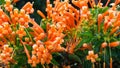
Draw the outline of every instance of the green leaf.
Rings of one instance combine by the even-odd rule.
[[[29,27],[27,28],[26,28],[28,32],[35,32]]]
[[[17,24],[16,29],[19,29],[20,25],[21,24]]]
[[[80,37],[87,37],[91,38],[92,37],[92,33],[89,31],[87,31],[82,33],[81,32]]]
[[[20,44],[20,39],[17,35],[16,37],[16,46],[19,46]]]
[[[63,58],[64,57],[61,53],[55,52],[53,53],[52,54],[52,55],[59,56]]]
[[[37,64],[36,68],[43,68],[41,64]]]
[[[92,68],[92,63],[88,61],[84,61],[83,64],[83,68]]]
[[[30,51],[32,51],[32,46],[28,45],[26,45],[27,49]]]
[[[19,68],[21,67],[17,64],[12,67],[13,68]]]
[[[46,24],[47,24],[46,20],[42,19],[41,23],[40,24],[41,27],[45,30],[46,30]]]
[[[118,11],[120,11],[120,5],[118,5],[117,8]]]
[[[108,7],[104,7],[106,8],[102,8],[102,12],[101,10],[98,10],[102,13],[103,13],[109,9]]]
[[[18,68],[22,68],[27,65],[28,65],[27,59],[28,60],[26,55],[24,51],[24,47],[19,45],[18,47],[17,45],[14,55],[14,57],[13,57],[16,62],[16,64],[13,64],[15,65],[11,68],[17,68],[17,66],[20,66]],[[23,64],[23,62],[24,62],[24,63]]]
[[[32,35],[30,34],[28,29],[26,28],[24,29],[27,35],[31,41],[35,41],[32,39]]]
[[[82,39],[79,44],[76,46],[75,51],[76,51],[81,47],[83,43],[85,43],[84,39],[83,41]]]
[[[5,2],[5,0],[0,0],[0,5],[4,4]]]
[[[55,65],[59,65],[59,63],[53,58],[51,61],[52,64]]]
[[[82,62],[78,56],[74,54],[69,54],[68,58],[69,56],[69,59],[74,60],[80,63],[82,63]]]

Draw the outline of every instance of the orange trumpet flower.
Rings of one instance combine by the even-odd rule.
[[[113,28],[110,33],[110,35],[111,35],[116,32],[119,28],[119,26],[118,26],[114,28]]]
[[[102,13],[101,15],[100,13],[98,16],[98,32],[100,32],[100,25],[102,21],[103,17]]]
[[[37,12],[41,17],[45,19],[46,18],[44,14],[39,10],[37,10]]]
[[[98,59],[98,54],[94,54],[94,51],[88,51],[88,55],[87,58],[86,56],[87,60],[91,60],[92,63],[96,62],[97,57]]]
[[[28,2],[23,6],[22,10],[23,8],[29,15],[29,13],[33,13],[34,11],[33,7],[32,9],[33,6],[34,5],[29,2]]]
[[[115,27],[120,26],[120,21],[115,22],[113,23],[113,27]]]
[[[12,4],[11,6],[11,1],[9,0],[5,0],[6,2],[4,6],[6,10],[10,12],[11,10],[12,12],[13,6]]]
[[[16,3],[20,0],[13,0],[13,3]]]
[[[120,41],[114,41],[116,42],[112,42],[108,45],[111,47],[116,47],[120,45]]]

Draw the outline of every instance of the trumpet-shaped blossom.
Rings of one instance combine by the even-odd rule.
[[[98,59],[98,54],[94,54],[94,51],[88,51],[88,54],[86,58],[88,59],[86,60],[90,60],[92,63],[96,62],[97,57]]]

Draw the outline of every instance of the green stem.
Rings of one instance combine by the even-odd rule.
[[[106,57],[105,59],[106,53],[106,47],[104,50],[104,57],[103,68],[105,68],[105,61]]]
[[[111,48],[109,45],[109,50],[110,56],[110,68],[112,68],[112,53]],[[108,40],[108,45],[110,44],[110,40]]]
[[[109,51],[110,57],[112,57],[111,48],[109,45]],[[111,42],[107,43],[110,44],[110,43]]]
[[[110,58],[112,56],[111,51],[111,47],[109,46],[109,50]],[[110,37],[108,35],[108,45],[111,45],[110,44]]]
[[[105,59],[106,53],[106,48],[104,48],[104,63],[105,61],[106,57]]]
[[[92,68],[95,68],[95,66],[93,62],[92,64]]]
[[[14,48],[12,55],[11,53],[11,58],[12,58],[15,52],[15,50]]]
[[[42,67],[45,68],[45,65],[42,64]]]
[[[31,41],[32,41],[32,38],[27,29],[25,27],[25,30]]]

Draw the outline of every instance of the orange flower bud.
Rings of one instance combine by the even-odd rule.
[[[39,10],[37,10],[37,12],[41,17],[45,19],[46,18],[44,14]]]
[[[27,2],[23,7],[22,9],[26,11],[28,13],[33,13],[34,9],[31,7],[34,5],[29,2]]]
[[[106,42],[103,42],[101,45],[102,48],[106,48],[107,44]]]
[[[20,0],[13,0],[13,3],[16,3]]]
[[[98,16],[98,32],[100,32],[100,25],[102,21],[103,17],[102,13],[101,15],[100,13]]]
[[[111,35],[116,32],[119,28],[119,26],[118,26],[114,28],[113,28],[110,33],[110,35]]]
[[[116,46],[120,45],[120,42],[118,41],[114,41],[116,42],[112,42],[108,45],[111,47],[118,47]]]

